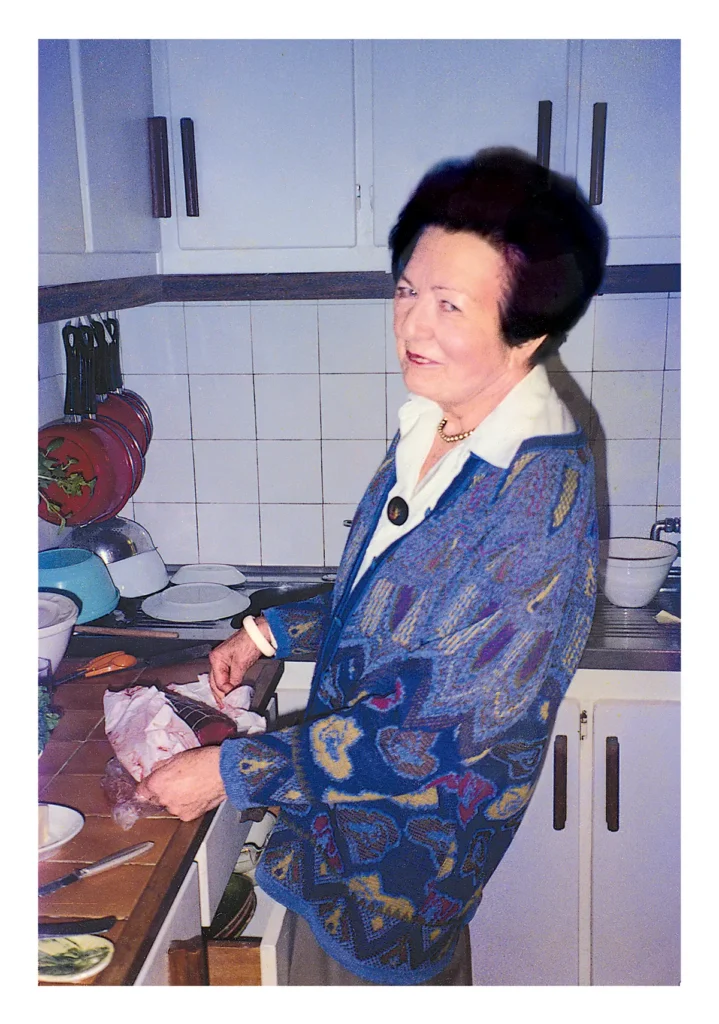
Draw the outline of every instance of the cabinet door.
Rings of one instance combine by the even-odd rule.
[[[557,169],[564,169],[567,106],[568,44],[562,40],[382,40],[373,42],[374,208],[374,244],[384,247],[390,229],[419,179],[434,164],[443,159],[468,156],[485,146],[516,146],[535,156],[537,152],[538,102],[545,99],[553,102],[550,165]]]
[[[678,985],[679,981],[680,905],[680,710],[679,702],[599,701],[594,708],[594,764],[592,844],[592,983],[596,985]],[[612,801],[618,796],[618,820],[612,820]],[[612,759],[612,751],[618,752],[618,778]]]
[[[248,249],[284,247],[354,246],[355,240],[355,212],[353,52],[351,40],[169,40],[167,50],[175,172],[175,199],[180,247],[188,249]],[[200,216],[187,218],[179,119],[190,118],[194,123]]]
[[[536,790],[516,836],[487,886],[476,914],[470,925],[474,985],[577,985],[579,981],[579,702],[570,698],[562,701]],[[567,762],[566,821],[563,828],[554,828],[555,739],[566,737]]]
[[[100,253],[124,253],[157,252],[160,248],[160,232],[157,220],[152,218],[147,118],[153,114],[150,42],[142,39],[106,39],[102,40],[81,40],[79,45],[90,218],[91,250]]]
[[[606,136],[603,199],[598,209],[606,221],[610,237],[609,264],[679,262],[680,225],[680,40],[591,40],[582,42],[581,82],[577,176],[583,191],[589,193],[594,103],[607,103]]]
[[[72,87],[69,44],[68,40],[40,39],[39,44],[39,174],[38,181],[39,215],[39,247],[41,253],[85,253],[85,239]]]
[[[145,962],[139,972],[134,985],[155,985],[166,986],[170,984],[169,973],[168,948],[173,941],[193,938],[201,934],[200,907],[197,864],[193,862],[190,867],[177,895]]]

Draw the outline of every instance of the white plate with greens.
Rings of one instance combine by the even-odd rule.
[[[78,935],[73,936],[38,939],[38,980],[51,983],[76,982],[88,979],[106,968],[111,961],[114,951],[114,945],[109,939],[94,935]]]
[[[39,850],[39,859],[43,860],[77,835],[84,826],[84,816],[78,811],[72,808],[55,804],[40,804],[38,808],[39,828],[38,844]]]

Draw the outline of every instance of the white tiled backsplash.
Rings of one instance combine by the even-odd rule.
[[[395,431],[397,409],[406,396],[394,353],[391,301],[321,301],[161,304],[120,311],[122,363],[126,386],[144,396],[153,412],[154,431],[142,484],[122,513],[148,528],[166,563],[223,562],[246,564],[337,565],[348,532],[345,526]],[[599,296],[548,367],[555,386],[592,439],[596,459],[601,534],[647,536],[655,519],[680,515],[680,391],[679,294]],[[62,416],[64,377],[60,322],[40,326],[39,423]],[[56,543],[56,529],[40,521],[40,547]]]

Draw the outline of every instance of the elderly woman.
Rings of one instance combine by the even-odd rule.
[[[360,503],[331,594],[267,611],[213,651],[211,685],[219,699],[240,683],[245,670],[260,656],[312,657],[316,666],[306,715],[300,725],[181,754],[154,771],[139,789],[187,820],[229,798],[238,808],[277,806],[282,810],[256,873],[258,885],[295,914],[291,984],[471,984],[467,926],[480,904],[484,887],[510,844],[531,799],[559,705],[578,664],[592,621],[596,590],[597,536],[593,463],[587,440],[550,384],[543,364],[584,312],[601,282],[607,237],[575,185],[515,150],[484,150],[471,159],[446,163],[428,172],[408,201],[390,235],[397,353],[410,398],[399,411],[399,430]]]

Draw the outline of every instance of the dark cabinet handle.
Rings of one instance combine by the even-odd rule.
[[[607,110],[607,103],[595,103],[593,107],[593,118],[589,198],[590,205],[601,205],[603,198],[603,192],[605,153]]]
[[[557,735],[554,742],[554,762],[553,813],[553,829],[558,830],[563,830],[566,824],[567,814],[567,767],[568,743],[566,735]]]
[[[551,131],[552,115],[552,102],[547,100],[538,102],[537,158],[538,163],[545,168],[549,168],[550,164]]]
[[[186,205],[186,212],[188,217],[199,217],[199,206],[194,125],[191,118],[181,118],[180,123]]]
[[[605,813],[607,829],[613,832],[619,831],[619,742],[617,736],[607,736],[606,741],[606,802]]]
[[[169,160],[167,122],[165,117],[158,116],[148,118],[149,147],[152,206],[152,218],[171,218],[171,206]]]

